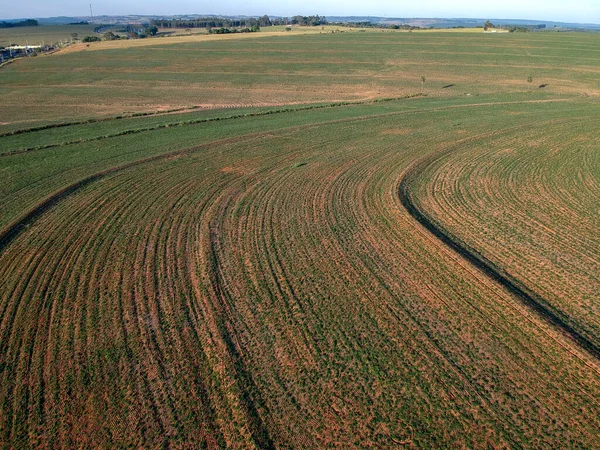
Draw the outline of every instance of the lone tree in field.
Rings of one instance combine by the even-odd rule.
[[[152,36],[156,36],[156,35],[158,32],[158,27],[156,26],[149,26],[145,28],[145,34]]]
[[[486,31],[491,28],[495,28],[495,25],[489,20],[487,20],[484,25],[484,30]]]
[[[527,80],[527,81],[530,86],[533,82],[533,77],[530,75],[528,75]]]
[[[424,86],[426,79],[426,77],[425,76],[421,76],[422,91],[424,90]]]

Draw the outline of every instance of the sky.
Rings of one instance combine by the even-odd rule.
[[[217,1],[195,0],[44,0],[24,0],[20,1],[6,1],[0,11],[0,19],[66,16],[89,16],[89,2],[92,3],[94,15],[124,15],[128,14],[147,15],[203,14],[230,15],[260,15],[285,16],[318,14],[322,16],[379,16],[384,17],[465,18],[531,19],[567,22],[592,23],[600,23],[600,0],[502,0],[492,1],[470,0],[422,0],[418,1],[392,0],[234,0]]]

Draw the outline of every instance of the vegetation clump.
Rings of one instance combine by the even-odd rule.
[[[225,27],[217,28],[209,28],[208,31],[209,34],[218,34],[241,33],[259,32],[261,28],[257,25],[252,26],[252,27],[253,28],[244,28],[240,29],[234,28],[223,28]]]
[[[39,25],[37,20],[33,19],[28,19],[26,20],[14,22],[8,22],[6,21],[0,22],[0,29],[3,28],[7,28],[28,27],[37,26]]]

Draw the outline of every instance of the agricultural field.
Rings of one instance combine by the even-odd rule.
[[[60,42],[69,42],[72,38],[72,34],[75,32],[80,39],[86,36],[96,36],[94,29],[99,25],[93,24],[79,24],[75,25],[43,25],[30,27],[0,28],[0,46],[7,46],[11,44],[20,45],[42,45],[43,42],[47,45],[56,44]]]
[[[546,33],[496,36],[470,33],[389,33],[371,32],[271,35],[232,38],[202,36],[146,40],[141,44],[88,47],[15,62],[1,69],[0,183],[0,441],[5,447],[380,448],[600,448],[600,239],[599,66],[598,35]]]
[[[76,119],[197,106],[205,108],[257,106],[340,101],[358,101],[414,95],[423,92],[430,96],[447,97],[538,91],[553,94],[597,96],[600,92],[598,34],[533,33],[493,35],[480,33],[386,32],[379,31],[363,32],[349,29],[343,32],[268,32],[227,35],[211,35],[101,42],[77,45],[42,61],[31,58],[6,66],[0,73],[0,94],[3,104],[0,114],[0,127],[26,128],[50,121],[71,121]]]
[[[600,343],[600,305],[597,300],[600,292],[600,243],[598,233],[600,219],[598,197],[600,186],[600,165],[599,140],[592,122],[598,119],[595,115],[553,119],[543,136],[530,128],[514,136],[495,136],[466,145],[440,156],[420,173],[415,197],[419,199],[421,208],[460,241],[479,252],[547,301],[547,307],[592,342]],[[469,216],[468,224],[462,219]]]

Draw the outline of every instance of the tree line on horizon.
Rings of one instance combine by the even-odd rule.
[[[298,25],[313,26],[324,25],[328,23],[326,18],[318,15],[304,16],[299,15],[288,18],[270,18],[266,15],[260,17],[252,18],[234,19],[213,17],[209,17],[193,19],[155,19],[150,22],[160,28],[217,28],[246,27],[251,28],[256,26],[261,27],[266,27],[280,25]]]
[[[9,28],[22,27],[37,26],[39,25],[37,20],[31,19],[21,21],[17,22],[0,22],[0,28]]]

